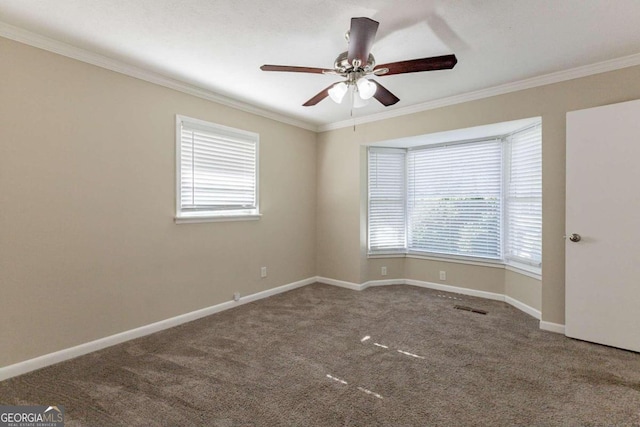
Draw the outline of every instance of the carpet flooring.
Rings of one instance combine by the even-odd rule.
[[[314,284],[106,349],[15,378],[0,382],[0,404],[62,405],[65,409],[67,426],[348,426],[505,425],[640,425],[640,354],[583,342],[540,330],[536,320],[505,303],[403,285],[371,288],[358,292],[321,284]],[[456,309],[456,305],[482,310],[488,314]]]

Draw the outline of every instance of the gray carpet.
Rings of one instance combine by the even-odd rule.
[[[570,425],[640,425],[640,354],[574,340],[538,329],[538,321],[504,303],[408,286],[377,287],[358,292],[317,284],[232,309],[191,323],[113,347],[0,383],[0,404],[64,405],[68,425],[105,426],[126,425],[279,426]],[[455,304],[487,311],[486,315],[452,308]]]

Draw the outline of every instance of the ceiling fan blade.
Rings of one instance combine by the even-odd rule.
[[[388,75],[437,70],[451,69],[457,64],[457,59],[454,54],[442,56],[410,60],[391,63],[378,65],[375,69],[382,68],[386,68],[390,71],[381,75]]]
[[[335,83],[331,85],[324,89],[313,97],[303,104],[303,106],[307,107],[309,106],[313,106],[317,104],[324,99],[329,96],[328,92],[335,84]]]
[[[369,80],[375,83],[377,87],[376,91],[373,96],[382,104],[385,106],[390,106],[396,104],[400,99],[379,83],[377,81],[371,79]]]
[[[268,71],[291,72],[312,73],[323,74],[328,73],[332,73],[336,70],[319,68],[309,67],[294,66],[274,65],[267,65],[260,66],[261,71]]]
[[[372,47],[379,24],[377,21],[365,17],[351,18],[351,25],[349,33],[348,58],[349,64],[353,64],[353,59],[359,59],[364,67],[367,63],[371,47]]]

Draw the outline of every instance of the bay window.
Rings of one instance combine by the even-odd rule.
[[[536,124],[506,135],[469,141],[457,141],[405,148],[368,147],[368,223],[369,251],[370,255],[404,253],[526,265],[538,271],[541,264],[541,124]]]

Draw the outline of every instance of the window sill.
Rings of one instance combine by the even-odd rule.
[[[217,222],[245,221],[259,220],[263,214],[241,214],[239,215],[211,215],[189,216],[183,216],[175,217],[175,224],[194,223]]]
[[[407,257],[407,256],[406,252],[376,252],[372,253],[368,253],[366,257],[370,259],[385,258],[403,258]]]
[[[497,268],[504,268],[504,263],[498,260],[493,261],[488,259],[459,257],[451,256],[441,256],[429,253],[413,252],[401,252],[403,253],[395,252],[374,252],[372,253],[368,253],[367,258],[371,259],[382,258],[405,258],[420,259],[436,261],[474,265]]]

